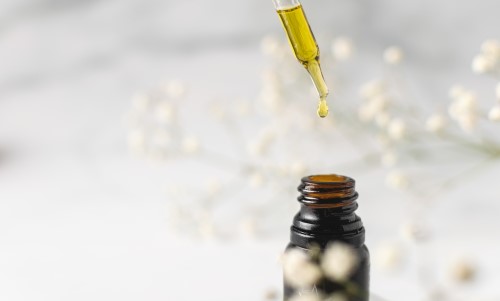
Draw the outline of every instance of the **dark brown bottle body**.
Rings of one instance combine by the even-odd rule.
[[[334,175],[304,177],[298,189],[301,194],[298,199],[302,207],[295,217],[291,229],[291,241],[286,250],[297,249],[310,253],[313,248],[319,250],[319,256],[313,258],[318,264],[325,249],[333,243],[340,242],[349,245],[356,256],[357,260],[356,268],[348,279],[340,282],[324,277],[311,288],[300,289],[289,286],[285,281],[284,290],[284,301],[288,300],[292,296],[305,293],[312,290],[326,296],[336,293],[343,293],[349,301],[369,301],[369,283],[370,261],[369,251],[365,244],[365,229],[360,218],[354,212],[358,207],[356,200],[358,195],[354,188],[354,180],[347,177]]]

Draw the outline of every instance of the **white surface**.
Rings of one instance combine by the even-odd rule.
[[[260,300],[266,287],[280,288],[281,278],[276,259],[288,237],[274,242],[215,244],[195,243],[172,237],[167,231],[165,185],[174,180],[181,169],[151,164],[132,157],[127,152],[122,117],[128,108],[131,95],[166,78],[181,78],[192,86],[191,103],[222,94],[254,96],[262,61],[258,48],[259,39],[267,32],[282,33],[271,5],[264,1],[2,1],[0,6],[2,30],[0,37],[0,228],[0,300],[195,300]],[[416,76],[432,95],[445,95],[451,77],[458,65],[463,67],[453,80],[469,80],[468,62],[482,40],[498,33],[497,1],[441,1],[438,8],[432,1],[340,1],[324,4],[307,3],[311,20],[334,31],[356,37],[369,56],[394,43],[405,46],[416,61],[422,57],[431,58],[434,64],[414,66]],[[436,208],[431,217],[439,244],[427,255],[444,264],[454,252],[471,254],[481,265],[480,284],[470,287],[470,295],[499,296],[497,271],[500,267],[498,234],[499,190],[491,187],[498,178],[497,168],[475,181],[483,186],[468,186],[450,195]],[[368,246],[397,237],[399,230],[393,228],[412,210],[395,194],[374,196],[369,194],[378,183],[370,180],[378,175],[371,174],[358,178],[362,198],[360,213],[368,227]],[[372,289],[389,300],[419,300],[420,290],[412,273],[389,275],[374,267]],[[215,11],[222,16],[216,22],[200,23],[208,18],[204,11]],[[395,215],[387,217],[380,212],[382,206],[394,206]],[[235,86],[228,90],[225,81],[231,79]],[[209,72],[213,81],[205,80]]]

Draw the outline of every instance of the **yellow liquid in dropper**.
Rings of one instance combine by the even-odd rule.
[[[319,94],[320,98],[317,112],[319,116],[323,118],[328,115],[328,107],[326,102],[326,98],[329,91],[322,74],[319,61],[320,51],[303,10],[301,5],[299,5],[294,7],[277,11],[287,35],[288,39],[296,57],[299,61],[308,71]]]

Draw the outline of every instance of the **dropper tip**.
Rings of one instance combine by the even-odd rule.
[[[319,117],[324,118],[328,116],[329,110],[328,106],[325,99],[322,99],[319,104],[318,106],[317,113]]]

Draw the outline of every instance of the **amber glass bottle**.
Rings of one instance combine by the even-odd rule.
[[[369,277],[370,263],[368,250],[364,243],[365,237],[365,230],[361,220],[354,212],[358,207],[357,200],[358,194],[355,190],[355,181],[348,176],[333,175],[317,175],[304,177],[298,189],[301,194],[297,199],[301,204],[300,210],[295,217],[291,229],[291,240],[286,250],[296,248],[307,252],[316,247],[320,252],[317,261],[321,260],[321,254],[329,245],[335,242],[341,242],[349,245],[359,259],[357,267],[348,280],[341,283],[324,277],[315,285],[314,290],[326,296],[336,293],[343,293],[349,301],[369,301]],[[296,288],[289,286],[285,281],[284,290],[284,301],[297,294],[302,294]]]

